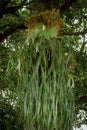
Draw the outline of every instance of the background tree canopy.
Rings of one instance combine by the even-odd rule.
[[[1,107],[6,110],[0,114],[3,115],[4,112],[4,118],[0,120],[1,125],[3,126],[2,122],[6,122],[3,124],[9,127],[7,128],[10,129],[13,127],[10,125],[8,125],[6,118],[10,117],[14,120],[16,120],[12,117],[15,116],[14,111],[20,112],[19,111],[20,106],[17,102],[16,83],[17,85],[18,76],[16,71],[14,71],[14,67],[16,66],[15,62],[13,68],[12,67],[9,73],[8,73],[7,69],[9,65],[8,61],[11,56],[14,55],[16,51],[21,50],[26,38],[25,35],[26,30],[25,21],[28,17],[35,15],[35,17],[39,13],[46,10],[50,10],[55,8],[59,10],[60,10],[60,16],[65,19],[66,24],[62,34],[62,36],[66,44],[65,43],[64,47],[67,51],[70,44],[73,50],[74,50],[76,62],[75,60],[75,68],[73,72],[75,83],[75,87],[73,88],[75,96],[75,110],[77,115],[77,125],[83,124],[87,124],[87,0],[72,0],[74,1],[68,0],[14,0],[0,0],[0,79],[1,98],[0,102],[4,105],[1,105]],[[17,128],[21,127],[21,122],[19,122],[18,125],[14,124],[14,129],[19,129]],[[10,112],[10,108],[12,110],[12,114],[7,112],[7,108]],[[5,107],[4,108],[5,104],[8,108]],[[17,56],[13,56],[16,61],[15,57]],[[8,79],[7,77],[8,74]],[[81,117],[83,116],[84,118]]]

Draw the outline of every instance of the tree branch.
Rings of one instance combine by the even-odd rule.
[[[80,52],[83,52],[84,48],[87,43],[87,41],[85,42],[83,42],[81,48]]]
[[[24,0],[24,1],[19,4],[19,5],[8,7],[2,8],[0,12],[0,18],[4,17],[2,16],[9,13],[13,13],[19,9],[23,7],[23,6],[26,2],[28,0]]]
[[[17,30],[21,29],[25,29],[27,28],[23,25],[25,24],[18,24],[20,25],[16,25],[12,26],[5,30],[6,31],[2,34],[0,34],[0,42],[3,42],[4,40],[5,39],[10,35],[16,32]]]
[[[79,32],[63,32],[64,35],[68,35],[71,36],[76,35],[74,36],[83,35],[87,33],[87,29],[84,30]]]
[[[77,106],[75,107],[75,111],[82,110],[87,110],[87,106],[84,106],[80,105],[82,106]]]
[[[77,102],[87,103],[87,96],[83,96],[79,97],[76,101]]]

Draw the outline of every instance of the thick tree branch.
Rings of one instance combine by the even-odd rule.
[[[84,30],[79,32],[65,32],[62,34],[70,36],[76,35],[74,36],[83,35],[87,33],[87,29]]]
[[[9,13],[13,13],[17,11],[19,9],[23,7],[23,5],[28,1],[26,0],[25,0],[18,5],[9,7],[5,7],[0,10],[0,18],[4,17],[2,16]]]
[[[17,30],[21,29],[25,29],[27,28],[23,25],[25,24],[18,24],[20,25],[15,25],[10,27],[6,30],[5,31],[4,33],[0,35],[0,42],[3,42],[4,40],[5,39],[10,35],[16,32]]]

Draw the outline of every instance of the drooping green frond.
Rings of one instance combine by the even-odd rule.
[[[43,30],[40,32],[31,32],[28,37],[23,47],[23,49],[21,57],[19,57],[18,62],[19,81],[18,84],[19,95],[21,102],[22,107],[21,112],[24,118],[28,130],[34,130],[32,129],[39,130],[68,130],[72,130],[73,128],[73,123],[74,107],[73,94],[72,90],[73,84],[73,78],[71,74],[70,73],[69,63],[73,64],[72,59],[73,56],[71,50],[68,53],[67,57],[65,57],[65,52],[63,46],[63,42],[59,40],[55,37],[55,38],[51,37],[51,34],[49,30],[49,34],[47,38]]]

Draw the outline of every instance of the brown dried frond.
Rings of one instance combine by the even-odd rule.
[[[34,16],[32,16],[28,18],[25,20],[25,25],[29,30],[36,29],[38,24],[38,17]]]
[[[61,35],[65,25],[65,21],[61,18],[60,18],[56,26],[58,34],[59,35]]]
[[[33,28],[33,30],[37,28],[38,28],[38,24],[41,23],[44,25],[45,25],[46,28],[49,28],[56,27],[58,35],[61,35],[63,29],[65,25],[65,23],[63,19],[59,17],[61,16],[60,15],[59,10],[53,9],[51,10],[47,10],[43,12],[42,12],[37,16],[32,16],[25,20],[25,26],[27,26],[29,30],[32,30]]]
[[[43,12],[40,13],[39,18],[44,25],[48,28],[56,27],[58,35],[60,35],[61,34],[63,29],[65,25],[65,23],[63,19],[59,17],[61,16],[60,15],[59,10],[53,9],[51,10],[47,10]]]
[[[60,15],[59,14],[59,10],[53,9],[51,10],[47,10],[43,12],[40,13],[39,17],[42,19],[43,23],[44,25],[45,23],[45,26],[49,27],[49,25],[52,25],[54,21],[59,19]]]

